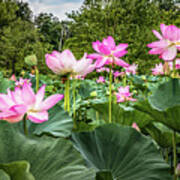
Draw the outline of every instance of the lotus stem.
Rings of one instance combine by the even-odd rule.
[[[69,114],[70,111],[70,81],[68,77],[67,84],[67,110]]]
[[[110,66],[109,82],[109,123],[113,122],[112,121],[112,66]]]
[[[123,85],[126,86],[126,77],[127,79],[126,73],[123,79]]]
[[[64,108],[66,112],[67,110],[67,79],[65,82],[65,91],[64,104]]]
[[[36,92],[38,92],[39,88],[39,71],[37,67],[38,66],[35,66],[36,80]]]
[[[73,84],[73,114],[74,126],[75,130],[77,128],[76,115],[76,79],[74,79]]]
[[[176,131],[173,131],[172,139],[173,147],[173,154],[174,162],[173,160],[174,164],[174,180],[177,180],[176,170],[177,162],[176,149]]]
[[[28,136],[27,121],[27,115],[25,115],[23,119],[23,127],[25,136]]]
[[[168,152],[169,154],[168,149],[167,147],[165,150],[165,157],[167,164],[169,160]]]
[[[173,63],[173,76],[175,79],[176,73],[176,60],[174,60]]]

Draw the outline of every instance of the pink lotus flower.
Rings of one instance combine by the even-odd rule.
[[[93,71],[95,69],[95,65],[93,64],[91,59],[87,59],[87,55],[85,52],[85,54],[81,60],[77,61],[74,56],[70,50],[65,50],[61,53],[57,52],[58,51],[53,51],[52,54],[46,54],[46,63],[49,68],[55,73],[57,74],[64,75],[68,74],[75,75],[85,76],[89,73]]]
[[[99,78],[95,81],[98,83],[105,83],[105,80],[103,76],[99,76]]]
[[[161,24],[160,27],[162,34],[162,36],[160,33],[155,30],[153,30],[154,35],[160,40],[158,41],[156,41],[147,45],[149,46],[147,47],[152,48],[149,52],[149,54],[159,54],[162,59],[166,61],[170,61],[174,59],[176,57],[178,49],[179,51],[180,49],[180,29],[178,28],[174,25],[169,25]]]
[[[140,132],[140,129],[136,123],[134,123],[132,124],[132,128],[133,128]]]
[[[116,93],[117,101],[118,102],[132,101],[136,101],[136,99],[132,98],[132,95],[129,91],[129,86],[125,86],[127,87],[119,87],[118,89],[118,93]]]
[[[152,70],[152,74],[155,75],[164,75],[164,67],[162,63],[158,64],[157,65],[156,63],[155,68],[151,69]]]
[[[70,50],[65,50],[61,53],[57,52],[58,51],[53,51],[52,54],[46,54],[45,59],[46,57],[46,63],[49,68],[56,74],[59,74],[64,75],[70,73],[74,72],[73,71],[73,68],[76,63],[76,60],[74,56],[71,52]]]
[[[14,81],[16,81],[16,77],[14,73],[9,79],[9,80]]]
[[[122,43],[116,46],[114,39],[110,36],[106,37],[108,38],[103,39],[102,43],[99,41],[93,42],[92,44],[93,48],[97,53],[90,54],[88,57],[92,59],[96,59],[97,60],[96,63],[97,68],[104,66],[106,64],[115,64],[119,66],[126,67],[130,66],[129,65],[129,64],[119,58],[123,56],[128,53],[127,52],[126,48],[128,47],[128,44],[122,44]]]
[[[21,121],[25,115],[26,113],[28,119],[35,123],[41,123],[48,120],[48,114],[47,110],[49,109],[57,103],[63,98],[63,94],[56,94],[49,97],[45,100],[43,100],[45,92],[45,85],[41,87],[37,93],[38,94],[34,94],[33,90],[30,85],[25,82],[22,87],[23,88],[17,87],[16,87],[14,91],[7,90],[7,94],[0,94],[0,118],[1,120],[5,120],[11,123],[13,123]]]
[[[133,64],[128,67],[125,67],[125,71],[127,75],[133,74],[134,76],[136,74],[136,70],[138,66],[139,65]]]
[[[32,85],[30,79],[24,79],[20,77],[19,81],[16,81],[15,84],[16,86],[21,87],[26,83],[30,85],[31,86]]]

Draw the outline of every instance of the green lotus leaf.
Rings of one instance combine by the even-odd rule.
[[[2,121],[0,123],[0,164],[9,163],[15,161],[20,161],[24,160],[29,162],[30,166],[30,171],[34,177],[38,180],[59,180],[57,179],[64,180],[91,180],[95,177],[95,172],[91,169],[87,169],[85,165],[84,166],[84,161],[79,153],[75,150],[70,141],[62,138],[52,138],[47,136],[43,136],[35,138],[31,138],[26,137],[21,133],[12,125],[6,122]]]
[[[73,133],[72,137],[75,147],[79,150],[90,166],[96,169],[96,171],[104,171],[111,172],[114,179],[121,180],[150,180],[154,179],[159,180],[172,180],[172,178],[169,171],[169,167],[164,161],[158,150],[156,148],[151,139],[144,136],[131,127],[127,127],[115,124],[106,124],[106,125],[99,127],[93,131],[89,132]]]
[[[151,123],[146,126],[145,129],[158,144],[160,146],[164,148],[172,147],[172,139],[173,133],[172,129],[170,129],[161,123],[159,123],[153,122],[155,123]],[[180,143],[180,135],[178,134],[176,134],[176,142],[177,144]]]
[[[176,106],[180,106],[180,80],[178,79],[172,79],[167,82],[162,84],[157,88],[154,89],[152,95],[148,98],[149,100],[149,102],[153,108],[158,110],[160,111],[164,111],[168,109],[168,108],[172,108]]]
[[[0,179],[3,180],[11,180],[9,175],[4,171],[1,169],[0,170]]]
[[[101,171],[103,172],[97,172],[96,176],[96,180],[113,180],[113,178],[111,172],[105,171]]]
[[[29,171],[30,167],[30,164],[26,161],[15,161],[17,162],[13,162],[4,164],[0,164],[0,169],[7,173],[11,179],[16,180],[35,180],[33,176]]]
[[[153,108],[152,107],[147,101],[140,101],[142,102],[138,102],[134,107],[136,109],[150,116],[153,120],[153,121],[157,122],[161,122],[162,123],[168,127],[176,131],[179,131],[180,133],[180,105],[175,107],[169,108],[163,111],[159,111]]]

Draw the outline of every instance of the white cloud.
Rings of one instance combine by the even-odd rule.
[[[81,7],[83,0],[81,0],[74,2],[72,0],[68,2],[68,0],[61,0],[54,2],[56,1],[51,1],[51,4],[49,3],[50,1],[34,0],[35,1],[29,0],[23,0],[24,2],[28,2],[30,6],[31,9],[35,15],[37,15],[42,12],[51,13],[55,16],[56,16],[61,20],[67,19],[66,15],[65,14],[66,12],[70,12],[69,13],[73,10],[77,10]]]

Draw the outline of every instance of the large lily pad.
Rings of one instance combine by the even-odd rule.
[[[150,180],[154,179],[159,180],[173,180],[169,172],[169,168],[156,148],[151,139],[144,136],[132,128],[113,124],[109,124],[100,127],[91,132],[73,133],[73,140],[76,147],[81,153],[90,165],[98,171],[106,171],[111,173],[114,179],[121,180]]]
[[[150,118],[151,116],[153,121],[160,122],[169,127],[173,129],[173,130],[180,131],[180,106],[176,106],[171,108],[169,108],[163,111],[159,111],[153,108],[152,107],[147,101],[140,101],[142,102],[138,102],[134,107],[136,109],[150,116]]]
[[[0,124],[0,164],[7,163],[24,160],[29,162],[31,167],[30,171],[34,177],[38,180],[59,180],[57,179],[66,180],[92,180],[95,176],[94,172],[90,169],[87,169],[85,165],[84,166],[84,161],[81,157],[79,153],[74,149],[70,141],[64,139],[58,138],[53,138],[45,136],[40,137],[32,139],[26,137],[10,124],[6,122],[1,121]]]
[[[7,174],[5,175],[3,172],[4,176],[7,176],[6,179],[7,177],[14,180],[35,180],[35,179],[31,173],[29,172],[30,168],[30,164],[26,161],[19,161],[15,162],[2,164],[0,164],[0,169],[4,171]],[[3,180],[3,178],[0,179]]]
[[[155,123],[151,123],[146,126],[145,129],[158,144],[159,145],[164,148],[172,147],[173,145],[172,139],[173,133],[172,129],[169,128],[161,123],[153,122]],[[177,132],[176,137],[176,142],[177,144],[180,143],[180,136]]]
[[[154,90],[153,94],[149,97],[149,101],[152,107],[160,111],[164,111],[169,108],[175,107],[176,106],[180,106],[180,80],[178,79],[171,79],[171,80],[165,83],[161,84],[158,88]]]

